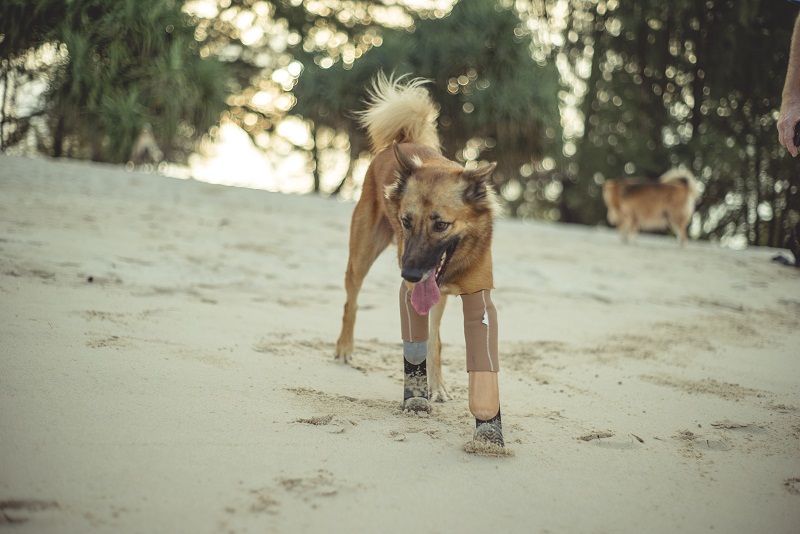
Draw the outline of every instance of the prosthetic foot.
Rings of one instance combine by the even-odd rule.
[[[403,409],[414,412],[431,412],[431,406],[428,399],[427,382],[426,363],[424,360],[418,364],[412,363],[405,359],[404,364],[405,369],[404,376],[404,394]]]
[[[404,365],[404,392],[403,409],[412,412],[431,412],[427,380],[427,368],[426,364],[428,333],[428,315],[419,315],[411,304],[411,290],[402,282],[400,290],[400,300],[401,330],[403,342]]]
[[[472,438],[477,441],[483,441],[504,447],[500,410],[498,376],[499,367],[497,313],[491,299],[489,290],[483,290],[476,293],[461,296],[463,308],[467,367],[469,374],[469,409],[476,419],[476,428]]]
[[[497,415],[487,421],[478,419],[476,417],[476,428],[473,435],[473,439],[476,441],[484,441],[504,448],[504,441],[502,431],[501,415],[499,409]]]

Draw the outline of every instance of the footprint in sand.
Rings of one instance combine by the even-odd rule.
[[[795,495],[800,495],[800,477],[793,477],[795,478],[790,478],[785,481],[784,485],[789,492]]]
[[[693,450],[730,451],[733,447],[731,442],[724,437],[715,436],[707,437],[696,434],[689,430],[685,429],[678,432],[673,438],[684,445],[684,449]]]
[[[300,418],[295,420],[294,423],[321,427],[325,427],[325,432],[332,434],[339,434],[344,433],[347,425],[356,425],[351,421],[345,421],[337,417],[333,414],[326,414],[328,415],[314,416],[307,418]]]
[[[54,501],[48,501],[25,499],[19,499],[17,500],[6,500],[0,501],[0,525],[5,524],[17,524],[24,523],[32,519],[38,513],[54,510],[59,508],[59,504]]]
[[[252,513],[267,513],[273,515],[279,514],[282,500],[287,499],[299,499],[308,504],[313,508],[317,508],[317,499],[335,497],[339,492],[341,487],[332,473],[324,469],[319,469],[316,473],[310,476],[284,477],[275,478],[276,486],[253,489],[249,490],[252,500],[249,508]],[[230,507],[226,509],[231,513],[236,512],[236,507]]]
[[[645,441],[637,435],[631,434],[617,437],[612,431],[594,431],[577,438],[582,441],[593,442],[598,447],[611,449],[624,450],[639,449]]]
[[[91,338],[86,342],[86,346],[90,348],[120,348],[128,345],[128,343],[116,335],[112,335],[108,336],[100,336]]]

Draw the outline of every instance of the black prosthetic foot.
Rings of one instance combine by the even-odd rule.
[[[476,418],[476,428],[474,432],[473,439],[476,441],[483,441],[500,447],[504,447],[504,443],[500,410],[499,409],[497,415],[489,420],[484,421]]]
[[[424,361],[418,364],[411,363],[404,359],[405,368],[404,371],[404,394],[403,409],[412,412],[431,412],[431,406],[428,397],[426,362]]]

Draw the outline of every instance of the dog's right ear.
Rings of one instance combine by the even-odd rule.
[[[405,175],[406,179],[414,170],[416,170],[418,166],[414,160],[406,155],[401,149],[398,143],[395,141],[392,146],[396,158],[401,168],[401,173]]]
[[[392,148],[396,159],[399,165],[397,172],[397,178],[395,182],[385,187],[385,197],[391,201],[399,201],[405,191],[407,180],[418,167],[418,162],[406,155],[399,146],[398,142],[393,142]]]

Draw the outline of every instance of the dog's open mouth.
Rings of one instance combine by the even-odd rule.
[[[420,282],[416,283],[412,291],[411,300],[412,305],[418,314],[425,315],[439,302],[441,296],[439,288],[441,284],[448,265],[457,245],[457,241],[446,248],[442,254],[435,268],[426,275]]]

